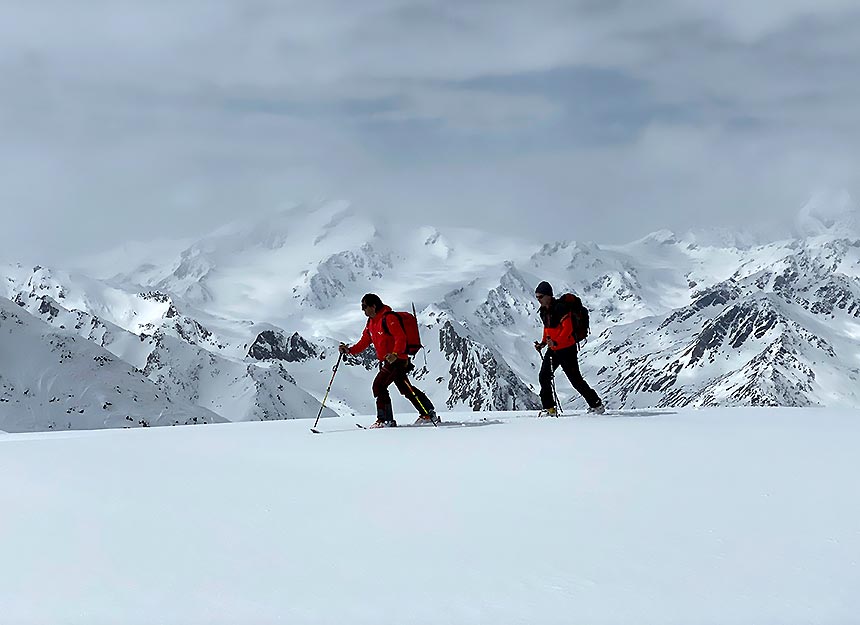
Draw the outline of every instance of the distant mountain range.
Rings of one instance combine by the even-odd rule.
[[[171,255],[136,263],[133,255],[113,255],[110,266],[93,266],[76,273],[42,267],[0,266],[0,429],[11,431],[316,417],[337,356],[336,343],[357,341],[365,321],[358,304],[363,293],[376,292],[397,310],[417,309],[427,353],[417,355],[416,381],[441,409],[536,409],[538,356],[531,345],[541,332],[533,291],[539,280],[550,280],[557,293],[576,291],[591,311],[592,333],[580,356],[583,373],[609,406],[620,408],[711,405],[860,406],[860,237],[851,198],[839,196],[836,202],[815,198],[798,213],[795,239],[767,242],[722,230],[677,235],[663,230],[623,246],[568,241],[536,242],[475,231],[372,223],[341,202],[298,206],[254,222],[225,227]],[[327,405],[339,413],[373,413],[370,385],[375,359],[366,353],[339,368]],[[586,406],[561,377],[556,387],[570,409]],[[395,411],[407,410],[406,401],[395,398]]]

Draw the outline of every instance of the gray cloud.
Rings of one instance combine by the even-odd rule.
[[[187,236],[207,231],[224,221],[319,197],[350,198],[363,210],[442,224],[465,224],[611,242],[633,238],[656,228],[743,224],[753,212],[765,219],[786,219],[817,189],[834,187],[860,192],[858,90],[860,12],[845,0],[788,0],[778,3],[684,1],[429,2],[398,0],[291,2],[239,1],[37,3],[7,0],[0,11],[0,203],[4,257],[50,262],[133,238]]]

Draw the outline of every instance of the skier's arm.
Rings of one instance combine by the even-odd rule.
[[[369,326],[366,326],[358,343],[348,348],[348,353],[352,355],[360,353],[366,349],[371,343],[371,337],[370,333]]]
[[[547,344],[547,329],[548,328],[544,327],[541,341],[535,341],[534,344],[536,350],[540,352]]]

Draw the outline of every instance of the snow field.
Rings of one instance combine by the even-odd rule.
[[[0,438],[0,530],[5,539],[0,578],[0,611],[6,624],[453,623],[852,623],[860,612],[860,507],[856,495],[860,414],[850,409],[738,409],[632,411],[611,417],[519,418],[515,413],[444,413],[444,420],[498,419],[503,422],[479,427],[412,428],[360,431],[351,417],[322,419],[323,435],[311,435],[307,420],[131,430],[13,434]]]

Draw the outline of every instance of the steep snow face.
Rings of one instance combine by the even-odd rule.
[[[146,323],[129,323],[140,334],[135,334],[87,311],[66,309],[60,302],[38,292],[58,292],[52,288],[36,291],[25,289],[15,295],[15,303],[59,330],[69,331],[104,348],[130,365],[160,389],[160,394],[174,401],[201,407],[204,413],[211,411],[230,421],[307,417],[317,414],[320,404],[303,389],[298,388],[289,373],[277,363],[253,361],[246,363],[238,345],[232,345],[216,336],[196,320],[179,312],[172,298],[158,291],[126,295],[123,299],[116,296],[113,288],[104,289],[93,289],[93,296],[81,301],[96,310],[106,310],[99,295],[108,292],[115,301],[123,301],[135,307],[124,314],[119,306],[111,309],[115,317],[122,317],[127,324],[132,319],[147,319]],[[70,302],[70,297],[63,297],[63,302]],[[333,415],[328,409],[322,414]],[[140,310],[148,311],[143,317]]]
[[[600,362],[601,385],[622,405],[753,404],[758,405],[857,405],[856,385],[858,358],[854,343],[860,317],[860,287],[856,275],[860,262],[860,241],[820,237],[757,247],[741,259],[730,279],[705,289],[700,282],[690,305],[635,326],[610,328],[598,340],[600,356],[593,357],[591,363]]]
[[[491,409],[515,410],[520,409],[536,409],[541,407],[537,397],[513,372],[502,357],[491,349],[461,334],[451,321],[446,321],[440,331],[440,349],[450,363],[448,389],[450,393],[446,402],[449,409],[466,406],[476,411]]]
[[[246,362],[225,358],[199,347],[191,346],[176,338],[162,335],[149,356],[144,371],[148,378],[173,395],[209,409],[234,421],[263,420],[310,417],[317,414],[320,404],[309,394],[296,386],[295,380],[280,362]],[[325,416],[334,416],[334,411],[326,410]]]
[[[237,318],[266,319],[270,310],[277,319],[277,311],[290,299],[311,295],[309,301],[324,309],[327,301],[343,292],[342,283],[353,281],[366,271],[372,274],[381,272],[387,264],[385,258],[375,254],[371,246],[376,232],[372,223],[357,217],[347,203],[335,202],[319,205],[294,207],[253,223],[228,226],[185,249],[175,261],[165,264],[162,272],[154,272],[148,266],[113,279],[128,284],[137,284],[181,297],[185,302],[213,310],[220,310]]]
[[[791,319],[784,304],[772,294],[742,298],[735,292],[723,289],[706,294],[688,307],[675,313],[661,322],[638,326],[627,335],[624,328],[610,329],[592,360],[626,362],[623,368],[610,369],[607,365],[601,372],[613,376],[605,386],[607,394],[611,393],[614,405],[628,406],[739,405],[812,405],[823,392],[809,363],[820,362],[822,368],[839,369],[838,357],[832,346]],[[650,353],[643,354],[642,345],[654,346]],[[853,395],[852,403],[860,399]]]
[[[39,431],[54,429],[84,429],[224,422],[223,418],[204,408],[171,396],[137,370],[105,349],[69,331],[57,330],[34,317],[8,299],[0,298],[0,332],[3,347],[0,351],[0,429],[9,432]]]
[[[84,312],[105,322],[119,327],[136,334],[151,333],[158,329],[169,333],[180,334],[187,333],[193,340],[210,342],[212,347],[217,347],[219,340],[195,320],[182,316],[170,296],[157,290],[139,291],[113,286],[106,282],[80,275],[38,266],[29,271],[19,266],[7,267],[7,279],[5,283],[5,296],[31,311],[42,306],[43,298],[50,298],[61,307],[71,311]],[[193,311],[194,316],[199,316],[198,311]]]
[[[350,285],[383,278],[394,266],[390,255],[378,252],[369,243],[361,246],[358,250],[341,252],[329,256],[310,271],[303,272],[300,281],[292,288],[293,296],[304,304],[320,309],[325,309],[335,305],[338,299],[347,294]]]

